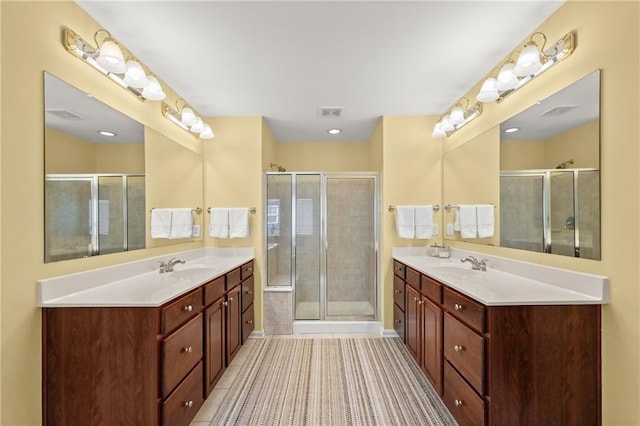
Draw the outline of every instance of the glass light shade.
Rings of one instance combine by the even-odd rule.
[[[125,72],[127,68],[122,52],[115,42],[108,40],[101,45],[96,61],[101,67],[107,71],[112,72],[117,74],[121,74]]]
[[[211,139],[215,137],[215,136],[210,125],[208,124],[204,124],[204,128],[200,133],[199,137],[201,138],[199,139]]]
[[[497,77],[496,82],[496,89],[500,91],[504,91],[514,89],[518,85],[519,81],[513,71],[515,66],[513,63],[510,62],[503,65]]]
[[[181,123],[186,126],[188,127],[192,126],[196,123],[197,119],[196,115],[192,109],[188,107],[184,107],[182,110],[181,115]]]
[[[542,66],[540,55],[537,45],[533,44],[530,44],[523,49],[519,56],[514,69],[514,74],[518,77],[523,77],[528,76],[534,74],[539,71]]]
[[[131,87],[141,89],[147,86],[149,82],[145,72],[142,67],[137,61],[133,60],[128,60],[126,63],[127,68],[123,79],[126,84]]]
[[[194,133],[201,133],[205,129],[205,125],[203,121],[200,117],[197,117],[195,124],[194,124],[190,127],[190,131]]]
[[[157,79],[153,76],[148,76],[149,85],[145,86],[142,92],[142,96],[146,99],[154,101],[159,101],[165,99],[166,95],[163,91]]]
[[[445,132],[453,131],[455,128],[453,124],[451,124],[449,115],[447,115],[441,119],[441,129]]]
[[[480,102],[486,103],[495,101],[499,98],[499,94],[496,87],[496,78],[490,77],[484,82],[476,98]]]
[[[446,136],[446,132],[442,129],[441,124],[440,122],[436,123],[435,125],[432,133],[432,137],[437,138],[442,138]]]
[[[464,122],[464,112],[461,106],[458,106],[454,107],[449,117],[449,123],[455,126]]]

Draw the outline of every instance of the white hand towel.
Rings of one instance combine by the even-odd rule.
[[[429,239],[432,237],[433,225],[433,205],[424,205],[422,206],[415,206],[415,239]]]
[[[453,230],[456,231],[460,231],[460,216],[459,209],[458,207],[454,207],[454,219]]]
[[[476,205],[459,205],[460,228],[461,238],[477,238],[477,234],[478,230],[477,222]]]
[[[229,208],[229,238],[245,238],[249,237],[249,227],[248,214],[249,216],[248,208]]]
[[[160,238],[169,238],[169,235],[171,226],[172,210],[163,208],[155,208],[151,210],[151,238],[157,239]]]
[[[477,215],[478,233],[478,237],[481,238],[492,237],[494,234],[494,225],[495,209],[493,205],[477,205]]]
[[[171,225],[168,239],[191,238],[193,230],[193,214],[191,208],[176,208],[171,210]]]
[[[415,238],[415,210],[414,206],[396,206],[396,227],[397,233],[400,238],[411,239]]]
[[[211,208],[210,215],[209,232],[209,236],[216,238],[229,238],[229,209],[223,208]]]

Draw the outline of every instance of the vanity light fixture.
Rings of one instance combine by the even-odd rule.
[[[572,54],[575,47],[575,32],[569,32],[546,50],[547,36],[541,32],[534,32],[524,45],[521,52],[515,50],[506,62],[500,66],[500,70],[496,77],[491,75],[484,81],[476,98],[480,102],[486,103],[493,102],[499,102],[554,65]],[[536,35],[542,42],[542,47],[535,41]],[[518,55],[515,64],[511,58],[514,54]]]
[[[202,139],[211,139],[215,137],[215,135],[210,125],[203,120],[193,107],[187,104],[182,98],[175,102],[175,109],[165,102],[163,102],[161,106],[163,116],[184,130],[196,137]]]
[[[157,79],[149,72],[144,69],[140,62],[115,40],[107,30],[100,29],[94,33],[94,40],[97,47],[93,46],[69,28],[64,28],[63,33],[63,42],[67,50],[127,90],[141,100],[159,101],[164,99],[166,95]],[[126,60],[122,50],[127,52]],[[98,40],[103,33],[102,41]]]
[[[471,105],[468,99],[465,97],[461,99],[447,111],[435,125],[432,133],[432,137],[437,138],[443,138],[452,134],[477,117],[482,113],[482,105],[478,103]],[[466,106],[462,105],[463,101],[466,101]]]

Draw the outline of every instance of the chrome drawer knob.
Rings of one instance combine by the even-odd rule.
[[[455,399],[454,402],[455,406],[458,407],[462,406],[463,405],[463,401],[461,400]]]
[[[183,347],[182,352],[187,353],[191,353],[193,352],[193,348],[191,347]]]
[[[188,306],[184,306],[183,309],[186,312],[192,312],[193,308],[192,305],[186,305]]]
[[[229,303],[230,302],[226,301],[224,302],[223,303],[223,304],[225,307],[229,305]]]
[[[246,269],[248,272],[252,272],[253,270],[253,268],[249,267]]]
[[[396,320],[394,322],[397,324],[399,324],[403,321],[399,320]]]
[[[423,302],[422,300],[418,300],[417,302],[420,306],[421,304],[422,306]]]
[[[233,301],[233,297],[229,297],[229,301]]]
[[[193,402],[191,399],[190,401],[186,401],[184,404],[184,405],[186,408],[190,408],[193,407]]]
[[[250,325],[254,323],[253,322],[252,320],[247,320],[246,323]]]
[[[463,347],[465,346],[459,345],[455,345],[454,347],[454,351],[459,352],[463,352],[465,348]]]
[[[455,305],[454,303],[454,309],[457,311],[462,311],[464,308],[465,307],[461,304],[456,303]]]
[[[246,294],[251,294],[254,292],[251,290],[246,290]]]
[[[393,291],[397,294],[400,294],[402,292],[399,290],[395,290]]]

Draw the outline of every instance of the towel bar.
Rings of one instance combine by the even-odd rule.
[[[451,211],[451,209],[455,207],[448,203],[446,205],[445,203],[444,209],[447,211]],[[496,207],[494,204],[494,208]]]
[[[249,213],[252,214],[256,214],[257,210],[256,207],[250,207],[249,209]],[[208,213],[211,213],[211,207],[208,207],[207,210]]]
[[[397,206],[391,205],[388,206],[388,211],[391,212],[395,211]],[[439,204],[435,204],[434,206],[433,204],[433,210],[437,212],[438,210],[439,212],[440,208]]]
[[[192,211],[199,215],[200,214],[201,214],[203,210],[202,209],[201,207],[197,207],[194,209],[192,209]],[[150,212],[156,208],[154,207],[155,208],[152,208],[148,211]]]

